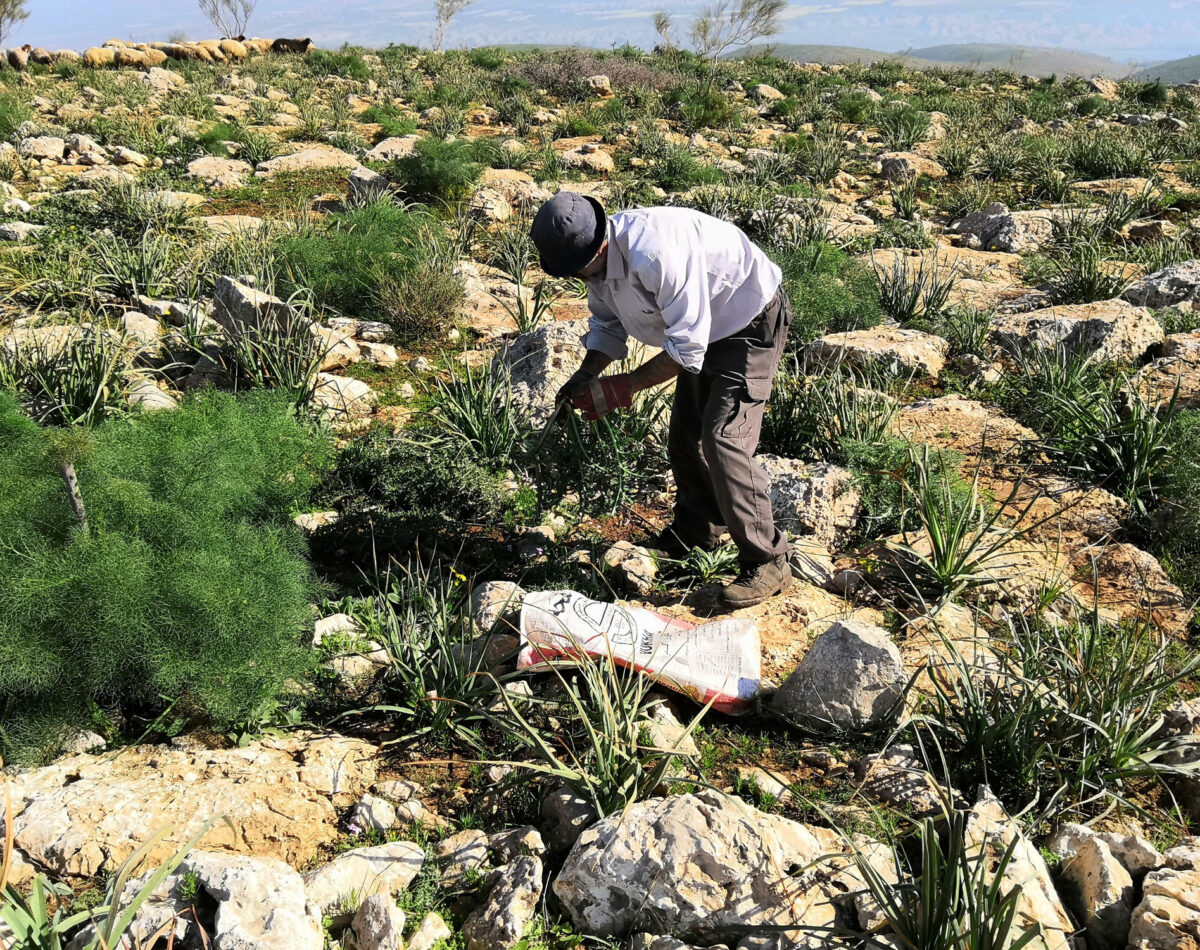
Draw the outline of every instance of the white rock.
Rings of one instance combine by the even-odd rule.
[[[224,190],[240,187],[253,172],[252,166],[247,162],[235,159],[215,156],[204,156],[191,161],[187,167],[187,176],[203,180],[208,187],[215,190]]]
[[[800,664],[779,689],[772,702],[773,708],[792,721],[819,732],[854,732],[877,727],[890,721],[899,710],[906,678],[899,650],[886,631],[862,621],[846,620],[836,622],[818,638]]]
[[[1116,860],[1107,844],[1093,836],[1083,841],[1076,853],[1063,865],[1063,877],[1075,887],[1071,908],[1086,927],[1089,950],[1124,950],[1130,930],[1131,915],[1134,902],[1134,886],[1128,871]]]
[[[857,525],[862,506],[862,494],[855,485],[854,475],[849,471],[827,463],[810,464],[767,454],[756,456],[769,477],[771,505],[777,527],[790,533],[810,536],[819,543],[834,547],[842,541]]]
[[[374,894],[367,898],[358,909],[351,924],[351,939],[354,950],[404,950],[403,932],[406,916],[390,895]]]
[[[510,950],[517,945],[536,912],[542,889],[542,861],[535,856],[523,856],[515,859],[496,873],[497,880],[483,903],[470,914],[462,926],[468,950]]]
[[[695,793],[641,801],[583,832],[553,885],[553,891],[574,925],[585,934],[620,938],[638,931],[675,934],[684,939],[703,936],[706,942],[730,936],[740,939],[742,928],[760,926],[832,926],[840,903],[848,913],[854,908],[850,894],[864,887],[843,856],[847,849],[832,830],[807,826],[755,810],[736,798],[708,790]],[[894,881],[895,869],[881,864],[879,873]]]
[[[348,195],[351,200],[363,202],[368,202],[380,199],[387,195],[390,189],[390,183],[386,177],[364,166],[353,169],[348,180]]]
[[[858,367],[872,366],[894,374],[923,374],[936,382],[944,366],[949,349],[947,341],[938,336],[911,329],[885,325],[872,328],[829,334],[818,338],[808,345],[806,352],[809,358],[821,363],[843,361]]]
[[[1149,873],[1144,881],[1142,900],[1134,910],[1129,938],[1129,950],[1187,950],[1200,944],[1200,838],[1192,838],[1189,842],[1167,852],[1164,856],[1166,865]]]
[[[397,823],[397,813],[395,807],[386,800],[366,793],[355,807],[351,816],[351,821],[365,830],[373,830],[384,833],[395,827]]]
[[[430,911],[424,918],[410,937],[408,943],[408,950],[432,950],[439,942],[452,939],[453,933],[439,914]]]
[[[471,614],[473,622],[480,633],[486,634],[493,630],[500,621],[507,618],[511,622],[516,621],[526,592],[519,585],[508,581],[491,581],[474,586],[471,595]]]
[[[1000,315],[993,320],[989,338],[1004,350],[1011,352],[1062,347],[1080,355],[1090,356],[1097,362],[1138,363],[1150,348],[1162,344],[1165,338],[1163,330],[1147,309],[1118,299],[1085,304],[1055,306],[1026,313]]]
[[[1157,309],[1185,302],[1200,301],[1200,260],[1190,260],[1155,272],[1135,282],[1122,295],[1125,300],[1135,305]]]
[[[359,163],[354,157],[338,149],[328,146],[311,146],[295,153],[276,157],[258,164],[254,175],[261,178],[270,178],[277,174],[285,172],[306,171],[329,169],[352,169],[358,167]]]
[[[64,158],[65,144],[62,138],[55,136],[38,136],[24,139],[19,143],[19,150],[22,155],[28,158],[41,160],[48,159],[54,161],[60,161]]]
[[[332,913],[351,897],[363,898],[378,893],[393,897],[405,890],[420,871],[424,860],[424,850],[416,844],[400,841],[377,846],[355,849],[341,854],[328,864],[303,876],[309,911],[319,919]]]
[[[43,231],[46,226],[17,221],[0,224],[0,241],[23,242]]]
[[[412,154],[421,136],[413,134],[404,136],[387,138],[380,142],[364,155],[365,160],[383,162],[395,160]]]

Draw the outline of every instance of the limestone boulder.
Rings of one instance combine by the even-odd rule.
[[[551,888],[573,924],[585,934],[622,938],[637,932],[669,934],[703,946],[719,940],[740,941],[746,927],[769,926],[788,928],[832,925],[840,913],[855,914],[852,894],[865,886],[845,857],[848,848],[834,832],[759,812],[738,799],[709,789],[697,793],[641,801],[583,832]],[[879,871],[894,881],[895,869],[881,863]]]
[[[363,901],[354,916],[349,933],[344,940],[344,945],[350,950],[404,950],[403,932],[407,917],[390,896],[375,894]]]
[[[891,721],[900,710],[906,679],[901,653],[887,631],[863,621],[850,619],[836,622],[818,638],[794,672],[783,684],[772,700],[773,709],[790,721],[818,733],[853,733],[880,727]]]
[[[1094,836],[1085,840],[1072,857],[1065,862],[1062,871],[1064,879],[1071,883],[1069,907],[1086,928],[1088,950],[1125,950],[1130,929],[1135,890],[1130,874],[1115,857],[1108,845]]]
[[[1165,866],[1150,872],[1144,881],[1142,900],[1134,910],[1128,946],[1130,950],[1186,950],[1200,945],[1200,838],[1193,837],[1183,844],[1165,853]]]
[[[987,787],[983,786],[968,818],[966,834],[970,854],[984,856],[993,868],[1011,846],[1012,854],[1000,880],[1000,891],[1006,895],[1018,887],[1021,891],[1014,925],[1018,934],[1039,927],[1041,932],[1028,946],[1037,950],[1082,950],[1082,942],[1074,940],[1075,927],[1062,905],[1044,858]],[[991,871],[989,878],[994,880],[995,872]]]
[[[247,329],[259,329],[270,324],[288,324],[294,317],[294,311],[285,301],[227,276],[221,276],[215,283],[213,298],[213,317],[222,328],[229,332],[234,333]]]
[[[322,371],[317,377],[317,384],[313,397],[313,407],[334,426],[342,428],[351,427],[358,421],[370,416],[378,400],[378,396],[367,383],[353,378],[336,376]]]
[[[932,159],[913,152],[891,152],[880,155],[878,170],[884,179],[890,181],[907,181],[922,175],[935,179],[945,178],[948,172],[941,164]]]
[[[919,374],[937,381],[945,364],[949,349],[947,341],[937,336],[920,331],[889,325],[872,328],[828,334],[817,339],[808,345],[806,352],[810,360],[819,363],[843,361],[858,367],[873,367],[889,373],[902,375]]]
[[[492,362],[492,372],[506,375],[510,378],[513,404],[518,410],[528,413],[535,425],[545,425],[554,407],[554,399],[559,389],[579,366],[586,352],[581,342],[588,329],[588,320],[580,319],[568,321],[554,321],[517,337],[501,350]]]
[[[949,229],[951,233],[962,235],[967,246],[989,251],[1012,253],[1023,253],[1039,249],[1050,244],[1054,238],[1056,221],[1062,216],[1049,210],[1010,211],[1006,205],[1000,202],[994,202],[983,209],[969,214],[953,223]]]
[[[560,154],[559,159],[561,165],[568,170],[578,170],[598,174],[609,174],[615,170],[615,164],[611,155],[606,151],[593,144],[582,144]]]
[[[470,605],[472,619],[478,631],[482,634],[489,633],[504,621],[511,627],[515,627],[526,591],[517,584],[507,581],[490,581],[475,586],[472,591]]]
[[[1122,295],[1124,299],[1137,306],[1156,308],[1166,307],[1184,303],[1190,303],[1200,307],[1200,260],[1190,260],[1155,272],[1135,282]]]
[[[329,146],[319,145],[308,147],[289,155],[278,156],[258,164],[255,171],[256,177],[269,178],[284,172],[313,171],[336,169],[350,170],[360,166],[358,160],[344,151]]]
[[[309,912],[318,918],[339,912],[349,898],[362,899],[377,893],[393,897],[406,889],[420,871],[424,861],[424,849],[411,842],[397,841],[386,844],[350,850],[338,856],[326,865],[305,874],[303,878]]]
[[[391,185],[386,177],[364,166],[353,169],[348,180],[348,196],[350,200],[364,203],[381,199],[389,193]]]
[[[200,179],[212,190],[227,190],[240,187],[253,172],[252,166],[247,162],[235,159],[215,156],[204,156],[194,160],[187,165],[187,177]]]
[[[495,873],[496,882],[481,905],[468,916],[462,927],[467,950],[510,950],[518,944],[536,912],[542,891],[542,861],[536,856],[520,856]]]
[[[405,157],[412,154],[421,136],[413,134],[403,136],[387,138],[381,141],[365,154],[364,159],[369,162],[386,162]]]
[[[1092,303],[1055,306],[1025,313],[1002,314],[993,321],[990,331],[991,341],[1007,352],[1028,352],[1032,350],[1051,350],[1062,347],[1100,362],[1136,363],[1153,347],[1161,345],[1165,338],[1162,328],[1146,308],[1133,305],[1124,300],[1115,299]]]
[[[814,540],[835,549],[857,525],[862,507],[862,492],[856,487],[854,475],[847,470],[828,463],[808,463],[766,454],[757,457],[769,477],[771,505],[776,524],[782,530],[795,534],[810,536]]]
[[[42,160],[61,161],[64,157],[66,144],[63,138],[49,135],[26,138],[19,143],[18,149],[21,155],[27,158]]]
[[[375,776],[374,749],[368,743],[332,734],[292,733],[236,749],[191,751],[155,746],[134,746],[113,759],[83,754],[15,777],[13,785],[15,843],[31,861],[60,877],[81,878],[112,870],[161,828],[173,829],[146,858],[161,863],[209,819],[225,815],[233,825],[215,824],[199,845],[202,849],[275,858],[299,865],[307,861],[337,836],[337,809],[347,807]]]
[[[653,587],[657,574],[657,564],[648,550],[627,540],[619,540],[602,555],[602,562],[606,575],[623,589],[647,594]]]
[[[319,950],[325,945],[320,920],[307,912],[304,884],[297,872],[278,859],[198,851],[191,852],[140,907],[129,929],[129,935],[144,942],[162,930],[173,935],[176,946],[210,946],[215,950]],[[192,908],[198,906],[212,907],[212,925],[203,935]],[[154,870],[127,884],[123,894],[127,903],[146,885]],[[89,935],[87,931],[72,947],[83,948]]]

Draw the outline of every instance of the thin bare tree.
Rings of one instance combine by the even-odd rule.
[[[257,4],[257,0],[199,0],[200,9],[209,19],[222,36],[230,38],[244,35],[250,18]]]
[[[672,23],[670,15],[665,11],[660,10],[653,13],[653,19],[654,29],[661,39],[663,48],[670,50],[675,48],[676,45],[671,32],[672,28]]]
[[[473,0],[435,0],[436,22],[435,29],[431,39],[431,48],[436,51],[441,50],[450,24],[456,15],[473,2]]]
[[[747,46],[760,39],[775,35],[780,31],[779,17],[787,5],[786,0],[718,0],[715,4],[706,8],[693,22],[691,36],[697,55],[710,63],[710,73],[705,88],[707,94],[716,78],[718,59],[727,51],[742,46]]]
[[[4,47],[5,41],[16,24],[25,20],[30,16],[25,4],[25,0],[0,0],[0,47]]]

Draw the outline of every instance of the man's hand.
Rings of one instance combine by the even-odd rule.
[[[634,390],[633,382],[629,374],[617,374],[611,376],[593,379],[586,389],[571,401],[574,407],[581,410],[585,419],[595,421],[603,417],[615,409],[631,407]]]
[[[554,403],[556,407],[565,402],[573,402],[586,391],[589,385],[597,378],[597,374],[581,366],[557,392]]]

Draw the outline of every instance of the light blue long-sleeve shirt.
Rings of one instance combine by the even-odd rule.
[[[619,360],[626,357],[628,337],[663,349],[688,372],[700,372],[708,345],[744,329],[775,295],[783,278],[780,269],[737,226],[689,208],[658,207],[619,212],[608,217],[608,265],[602,274],[588,281],[590,318],[585,346]]]

